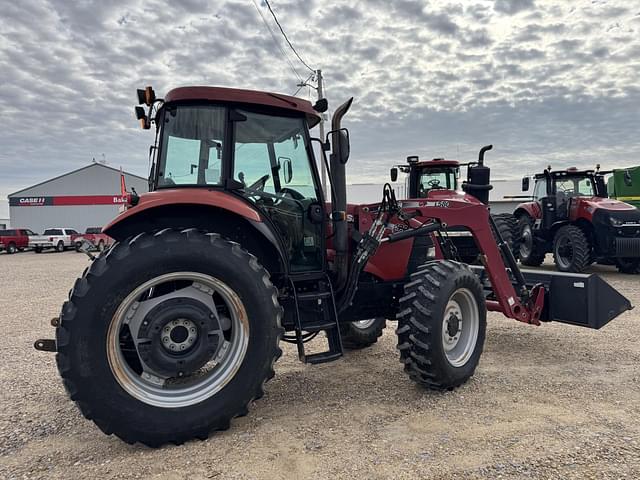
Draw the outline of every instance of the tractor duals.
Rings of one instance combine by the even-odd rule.
[[[599,329],[624,312],[633,308],[629,300],[596,274],[580,274],[534,270],[521,270],[527,287],[542,284],[546,291],[543,311],[539,320],[544,321],[555,321],[595,329]],[[469,266],[480,277],[485,288],[485,293],[488,297],[492,295],[491,287],[483,267],[477,266]],[[508,270],[510,277],[515,285],[512,273]]]

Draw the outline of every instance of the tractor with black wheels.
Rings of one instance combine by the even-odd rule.
[[[573,168],[562,170],[553,170],[549,167],[542,173],[534,175],[535,184],[531,200],[519,205],[514,212],[519,222],[521,233],[519,257],[522,264],[529,266],[540,266],[544,260],[546,253],[552,252],[556,268],[564,272],[582,272],[593,263],[616,265],[621,273],[640,273],[640,209],[618,200],[608,198],[604,176],[608,173],[597,168],[593,170],[580,170]],[[522,183],[522,191],[529,191],[530,178],[524,177]]]
[[[488,191],[489,175],[475,175],[466,192],[434,191],[427,203],[412,206],[399,203],[389,185],[385,186],[381,203],[361,205],[347,204],[345,165],[349,157],[349,134],[340,124],[352,100],[335,109],[328,138],[312,138],[310,132],[328,105],[274,93],[213,87],[187,87],[171,90],[161,101],[150,87],[139,91],[138,118],[145,129],[155,124],[157,137],[149,180],[151,193],[127,195],[127,208],[103,229],[117,243],[97,256],[74,285],[58,317],[53,320],[55,339],[37,340],[36,349],[56,352],[56,362],[66,390],[83,414],[107,434],[114,434],[126,442],[155,446],[207,438],[212,431],[228,429],[233,418],[247,414],[250,403],[264,394],[264,384],[274,376],[274,364],[281,355],[280,340],[296,344],[300,361],[313,365],[340,359],[346,344],[372,341],[345,328],[368,319],[396,319],[400,359],[410,379],[431,390],[450,390],[463,384],[474,374],[483,347],[488,309],[532,326],[552,320],[599,329],[632,305],[598,276],[521,273],[506,242],[498,234],[482,193]],[[475,238],[484,268],[453,261],[446,232],[447,227],[466,226]],[[330,173],[331,203],[324,202],[312,143],[316,142]],[[326,350],[309,353],[307,347],[321,333]],[[429,235],[434,246],[417,241]]]
[[[437,158],[427,161],[421,161],[417,155],[407,156],[407,164],[397,165],[391,168],[390,173],[391,181],[396,182],[399,172],[405,173],[404,190],[409,200],[404,202],[423,202],[428,201],[431,192],[442,190],[466,191],[468,185],[472,185],[475,181],[486,182],[490,173],[489,168],[484,165],[484,154],[493,148],[491,144],[480,149],[478,160],[474,162],[462,163],[456,160]],[[471,232],[466,228],[461,226],[447,229],[447,235],[455,249],[458,260],[470,264],[479,263],[479,252]],[[517,257],[519,250],[520,235],[518,221],[512,213],[492,214],[494,222],[502,237]],[[492,186],[489,184],[482,188],[474,190],[487,199]],[[467,167],[467,179],[460,184],[459,180],[461,167]],[[472,176],[482,176],[481,180],[475,180]]]

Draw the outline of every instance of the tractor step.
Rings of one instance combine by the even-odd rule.
[[[555,321],[595,329],[599,329],[624,312],[633,308],[629,300],[596,274],[581,274],[558,272],[551,272],[540,270],[521,270],[526,286],[530,288],[538,284],[542,284],[546,291],[544,306],[540,321]],[[487,295],[492,295],[491,286],[483,267],[479,266],[469,266],[480,278],[484,286]],[[513,274],[507,269],[512,283],[516,284]]]
[[[319,279],[291,279],[292,290],[295,307],[295,335],[299,358],[304,363],[316,364],[332,361],[342,356],[343,350],[337,313],[332,286],[329,278],[325,276]],[[312,334],[325,331],[328,347],[327,351],[307,355],[304,343],[312,338],[307,334]]]
[[[333,353],[329,351],[305,356],[305,363],[313,364],[317,364],[326,363],[336,360],[342,356],[342,353],[340,352]]]

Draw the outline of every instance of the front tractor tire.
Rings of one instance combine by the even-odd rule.
[[[369,319],[346,323],[340,325],[342,343],[345,348],[353,350],[358,349],[362,349],[370,346],[377,342],[378,338],[382,335],[384,328],[386,328],[386,319],[382,316]]]
[[[538,267],[545,261],[545,252],[540,249],[536,241],[534,231],[534,220],[528,215],[524,214],[518,217],[518,224],[519,228],[518,239],[518,252],[517,257],[523,265],[527,266]]]
[[[591,263],[592,250],[588,239],[583,230],[575,225],[566,225],[559,228],[554,237],[553,244],[553,254],[556,267],[559,271],[565,272],[580,273],[585,271]]]
[[[442,261],[436,260],[427,263],[411,276],[411,281],[405,285],[405,294],[400,300],[400,312],[398,316],[398,348],[405,371],[413,381],[431,390],[451,390],[465,383],[474,373],[483,349],[486,330],[486,309],[482,287],[477,277],[466,265],[448,260]]]
[[[640,274],[640,258],[617,258],[615,262],[617,268],[620,273],[629,274]]]
[[[282,354],[278,344],[283,331],[280,325],[282,311],[268,273],[255,258],[239,245],[212,233],[206,234],[193,229],[180,231],[168,229],[154,234],[144,233],[114,245],[108,252],[99,256],[76,282],[62,311],[56,332],[57,364],[67,392],[86,418],[93,420],[105,434],[114,434],[129,444],[137,442],[153,447],[169,443],[180,444],[193,438],[206,439],[211,431],[229,429],[231,419],[248,413],[248,404],[263,395],[264,383],[274,376],[273,364]]]

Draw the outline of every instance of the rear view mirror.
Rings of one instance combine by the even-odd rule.
[[[392,182],[394,182],[397,180],[398,174],[398,169],[395,167],[394,167],[390,169],[390,177]]]
[[[293,174],[292,169],[292,162],[290,158],[286,157],[278,157],[278,163],[280,168],[283,173],[283,178],[285,183],[288,184],[292,181]]]
[[[522,191],[525,192],[529,190],[530,182],[530,181],[529,177],[526,177],[522,178]]]
[[[631,174],[629,170],[625,170],[623,180],[624,178],[624,184],[629,187],[633,186],[632,185],[632,179]]]
[[[338,140],[339,142],[338,149],[340,156],[340,161],[342,164],[346,164],[349,158],[350,154],[350,142],[348,130],[345,128],[339,130],[338,135]]]

